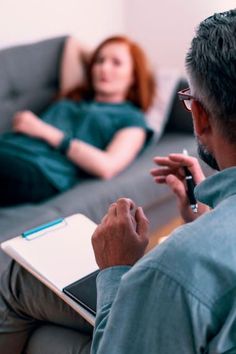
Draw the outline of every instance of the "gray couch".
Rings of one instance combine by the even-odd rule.
[[[173,195],[166,186],[155,185],[148,171],[154,166],[152,160],[155,155],[164,155],[174,151],[181,152],[183,148],[187,148],[190,153],[195,153],[195,145],[192,133],[192,126],[190,113],[184,111],[175,96],[169,114],[169,119],[164,134],[158,142],[154,141],[149,146],[137,159],[131,166],[118,176],[108,181],[104,181],[94,178],[83,182],[64,193],[37,205],[25,205],[0,209],[0,242],[15,236],[28,229],[59,217],[64,217],[76,213],[83,213],[96,222],[100,221],[110,203],[120,197],[129,197],[144,208],[146,214],[150,220],[150,232],[167,222],[178,213]],[[0,132],[8,131],[11,127],[11,121],[14,111],[25,109],[29,109],[38,114],[47,107],[58,91],[60,62],[64,44],[66,37],[58,37],[30,44],[7,48],[0,51]],[[8,262],[8,258],[0,250],[0,272]],[[179,82],[178,89],[187,83]]]

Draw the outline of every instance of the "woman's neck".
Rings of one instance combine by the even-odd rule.
[[[123,96],[119,95],[108,95],[100,93],[97,93],[94,98],[95,100],[95,101],[99,102],[112,103],[121,103],[125,101],[125,98]]]

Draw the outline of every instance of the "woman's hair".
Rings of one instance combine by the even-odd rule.
[[[133,74],[134,78],[133,83],[128,91],[126,99],[131,102],[142,110],[147,111],[153,101],[155,92],[156,85],[155,80],[148,61],[144,52],[136,43],[132,41],[128,38],[124,36],[113,36],[103,41],[96,49],[93,53],[88,62],[86,68],[85,80],[81,85],[67,94],[66,97],[76,100],[85,99],[93,99],[95,94],[92,79],[92,70],[93,66],[96,62],[99,53],[104,46],[111,43],[121,43],[127,45],[131,55],[133,64]]]

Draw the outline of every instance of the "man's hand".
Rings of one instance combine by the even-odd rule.
[[[134,265],[143,255],[148,242],[148,227],[149,223],[140,206],[135,211],[133,217],[132,212],[135,208],[134,204],[130,199],[122,198],[119,199],[109,207],[108,212],[102,220],[101,224],[99,224],[92,237],[92,243],[97,263],[100,269],[102,269],[113,266],[124,265]]]
[[[155,157],[154,162],[161,167],[151,170],[151,175],[153,176],[156,183],[164,183],[168,185],[176,195],[178,200],[180,212],[182,217],[185,222],[191,222],[202,214],[208,211],[209,209],[206,205],[199,203],[198,213],[193,213],[189,203],[188,197],[186,192],[185,177],[183,166],[186,166],[192,174],[194,179],[195,183],[198,184],[203,181],[205,177],[197,159],[193,157],[182,154],[170,154],[169,156],[163,157]]]
[[[13,129],[15,132],[22,133],[29,136],[37,138],[42,138],[43,132],[44,134],[46,124],[33,113],[30,111],[22,111],[16,113],[13,118]]]

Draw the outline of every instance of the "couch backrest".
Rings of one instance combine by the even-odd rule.
[[[11,129],[11,125],[12,117],[15,112],[21,110],[28,109],[38,114],[49,104],[59,89],[59,81],[60,63],[66,36],[44,40],[30,44],[15,46],[0,50],[0,133]]]
[[[178,97],[177,92],[189,86],[185,79],[181,79],[175,89],[176,91],[173,96],[173,100],[169,114],[167,124],[166,123],[165,131],[172,132],[191,133],[192,135],[193,131],[193,122],[191,114],[191,112],[188,112],[183,106]]]

